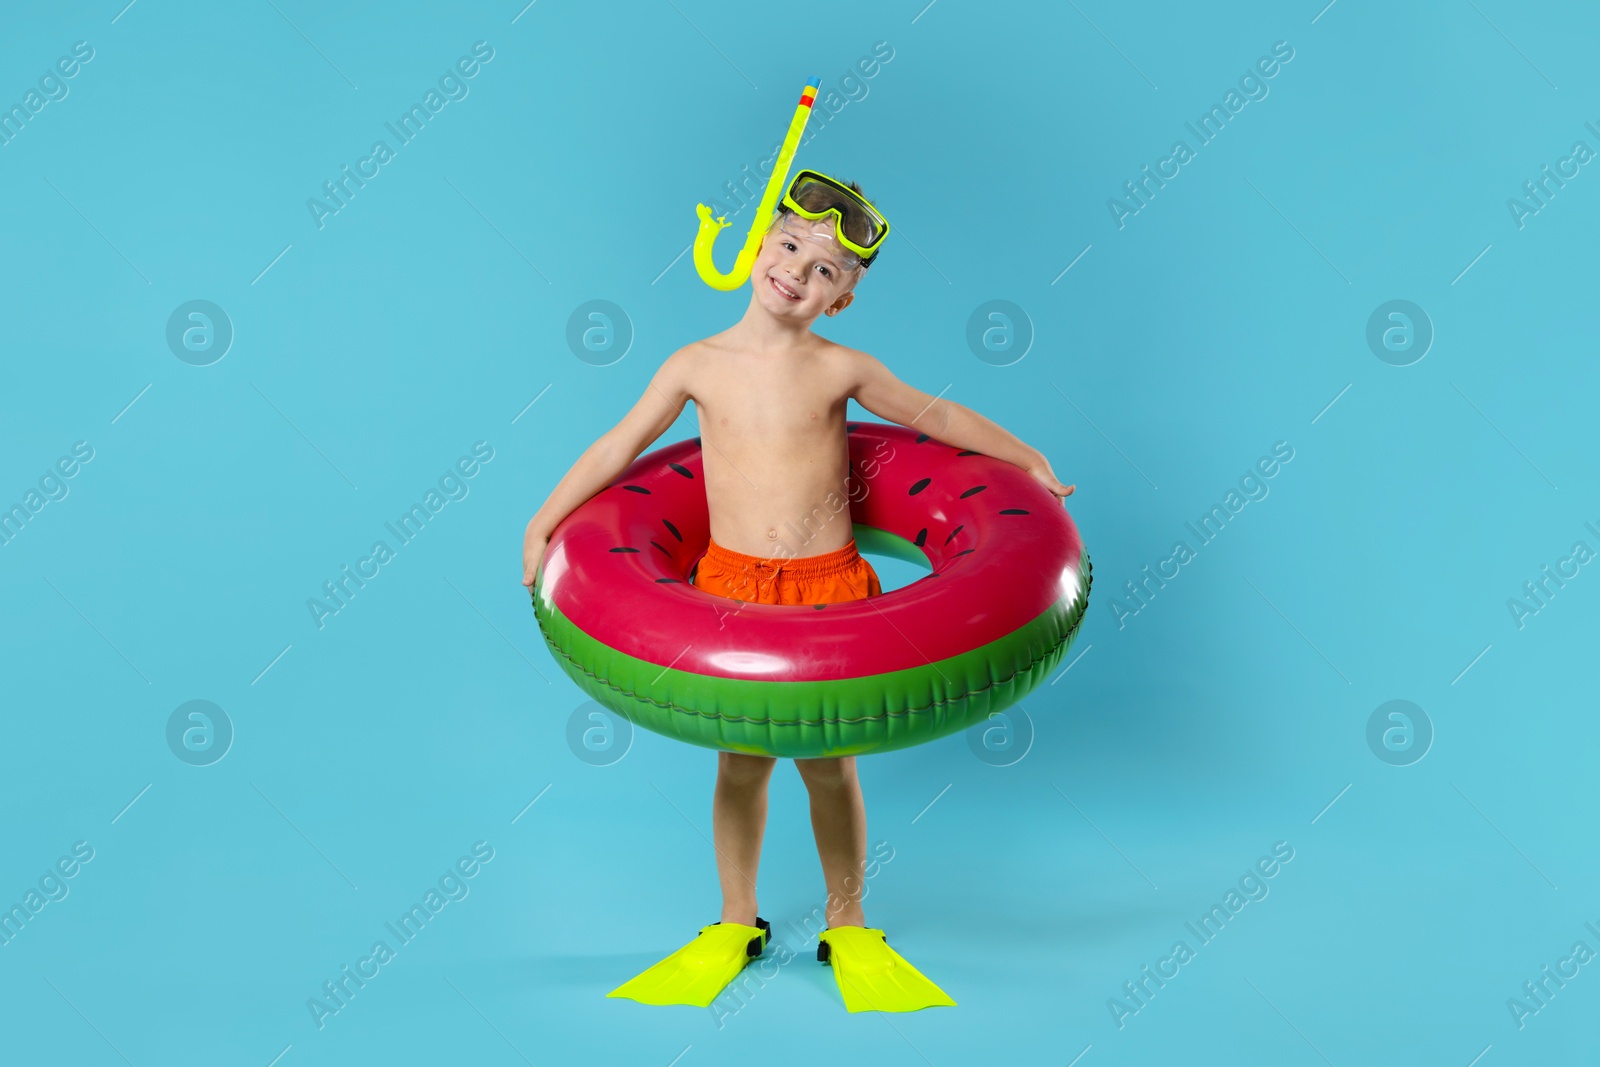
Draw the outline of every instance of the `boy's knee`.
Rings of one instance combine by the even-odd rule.
[[[776,761],[775,757],[758,756],[724,751],[719,752],[718,771],[720,779],[736,785],[757,785],[768,778]]]

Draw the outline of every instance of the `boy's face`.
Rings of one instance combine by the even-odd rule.
[[[766,236],[750,271],[755,298],[774,316],[785,320],[810,322],[820,315],[835,315],[853,301],[853,290],[864,272],[856,255],[838,245],[831,216],[812,221],[781,212]]]

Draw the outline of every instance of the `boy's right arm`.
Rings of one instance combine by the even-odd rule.
[[[689,346],[674,353],[662,364],[637,403],[618,424],[590,445],[555,487],[529,523],[525,533],[523,563],[523,584],[531,589],[551,533],[567,515],[602,490],[674,423],[692,395],[689,388],[692,351]]]

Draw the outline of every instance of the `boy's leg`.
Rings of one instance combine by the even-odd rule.
[[[795,763],[808,789],[813,828],[827,888],[826,920],[829,927],[865,925],[861,901],[866,855],[866,817],[854,757],[795,759]]]
[[[767,789],[775,758],[720,751],[713,809],[713,830],[719,877],[723,895],[722,921],[754,926],[757,916],[756,879],[767,812]]]
[[[828,897],[825,911],[828,927],[865,925],[861,902],[866,861],[866,815],[854,756],[794,760],[808,790],[814,834],[824,873]],[[841,603],[881,595],[881,584],[871,563],[853,551],[853,559],[843,562],[835,573],[811,580],[818,602]]]

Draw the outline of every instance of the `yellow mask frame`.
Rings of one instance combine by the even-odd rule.
[[[890,225],[880,212],[863,197],[836,179],[817,171],[803,168],[780,200],[784,208],[807,220],[832,219],[835,239],[839,245],[858,256],[862,267],[870,267],[890,230]],[[809,185],[819,186],[858,215],[855,222],[877,232],[867,244],[859,243],[847,235],[843,209],[831,205],[820,210],[811,210],[801,204],[794,195],[796,190]]]

